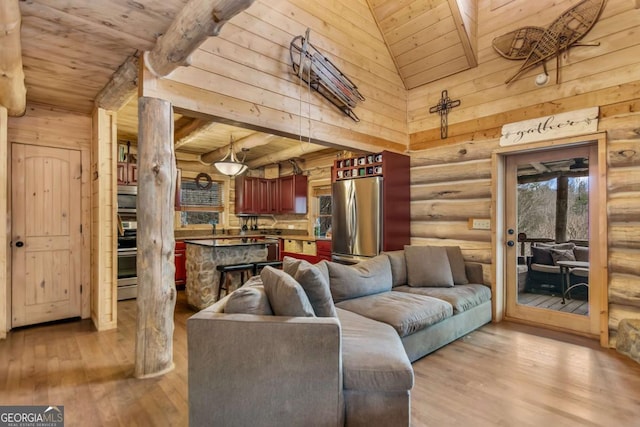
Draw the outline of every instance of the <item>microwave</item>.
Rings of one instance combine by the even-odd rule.
[[[127,213],[134,214],[136,213],[137,197],[137,186],[117,186],[117,207],[118,213]]]

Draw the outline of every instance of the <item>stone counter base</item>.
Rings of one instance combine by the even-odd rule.
[[[215,269],[219,265],[249,263],[267,260],[267,249],[263,246],[258,245],[254,246],[220,247],[205,247],[191,244],[187,244],[186,258],[187,280],[185,288],[188,305],[197,310],[201,310],[216,302],[219,288],[220,273]],[[231,291],[240,285],[240,274],[232,274]]]

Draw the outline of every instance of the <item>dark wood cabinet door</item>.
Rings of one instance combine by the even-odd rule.
[[[292,176],[281,177],[279,178],[280,206],[280,213],[286,213],[303,214],[307,212],[307,177],[303,175],[290,175]]]
[[[187,275],[186,270],[186,246],[184,242],[176,242],[175,249],[175,282],[177,286],[185,284]]]
[[[269,179],[259,179],[255,181],[256,186],[253,188],[256,190],[254,196],[257,206],[257,213],[271,213],[269,204],[270,200],[269,193]]]
[[[129,185],[137,185],[137,163],[128,163],[127,174],[128,175],[127,180]]]
[[[267,190],[268,206],[268,210],[270,214],[276,214],[280,212],[280,191],[278,179],[268,179],[267,182]]]
[[[117,184],[120,185],[127,185],[128,167],[128,163],[118,162],[117,165],[117,173],[116,171],[117,179]]]
[[[257,214],[257,205],[255,196],[257,187],[256,178],[241,176],[235,178],[235,189],[236,193],[235,197],[235,208],[236,214]]]

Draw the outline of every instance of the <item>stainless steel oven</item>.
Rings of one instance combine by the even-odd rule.
[[[137,258],[137,249],[119,248],[118,251],[118,265],[117,272],[118,276],[117,291],[117,301],[128,299],[136,298],[137,294],[137,274],[136,270]]]
[[[117,198],[118,214],[135,214],[137,205],[137,186],[121,185],[117,187]]]
[[[119,228],[118,242],[117,267],[117,301],[128,299],[136,298],[137,294],[137,246],[136,242],[137,234],[137,224],[135,214],[122,212],[118,214]]]

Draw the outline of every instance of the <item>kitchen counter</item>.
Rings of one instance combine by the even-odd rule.
[[[273,245],[277,247],[279,242],[273,239],[258,239],[254,240],[249,238],[242,239],[234,236],[234,239],[202,239],[185,241],[186,245],[186,262],[187,278],[185,289],[188,305],[200,311],[216,302],[220,283],[220,273],[215,269],[220,265],[251,263],[268,260],[269,246]],[[241,285],[239,274],[232,274],[231,291]],[[274,250],[274,254],[278,252]]]
[[[265,238],[256,239],[258,238],[244,237],[246,238],[224,238],[208,239],[186,240],[184,243],[209,247],[223,247],[246,246],[250,246],[272,244],[278,244],[277,239]]]

